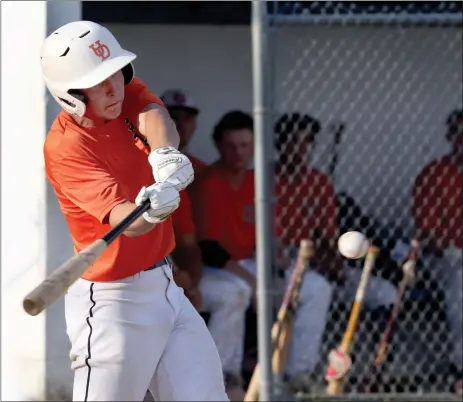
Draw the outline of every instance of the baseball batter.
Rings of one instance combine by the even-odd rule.
[[[194,175],[190,160],[177,150],[179,143],[178,133],[161,100],[149,91],[142,81],[134,77],[133,61],[136,55],[123,49],[114,37],[106,28],[86,20],[67,24],[55,31],[46,40],[40,53],[45,82],[51,94],[63,109],[51,127],[44,148],[46,172],[66,219],[77,252],[86,247],[120,222],[144,200],[150,199],[151,209],[129,227],[69,290],[65,299],[67,332],[71,343],[70,355],[75,373],[73,401],[142,401],[148,388],[156,401],[228,401],[224,388],[220,359],[215,345],[204,322],[173,280],[169,257],[174,245],[171,215],[180,203],[179,192],[191,183]]]

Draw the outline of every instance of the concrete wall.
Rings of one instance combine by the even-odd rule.
[[[57,392],[62,388],[70,395],[72,379],[68,355],[69,347],[64,324],[64,306],[62,298],[45,313],[35,317],[27,316],[22,309],[22,298],[57,266],[72,254],[72,245],[54,196],[50,191],[45,179],[42,149],[48,127],[59,109],[46,92],[40,69],[40,49],[46,36],[55,29],[67,22],[81,18],[81,2],[55,2],[35,1],[31,2],[7,2],[2,5],[2,110],[2,214],[1,218],[2,234],[2,400],[23,400],[29,398],[44,400],[46,392]]]

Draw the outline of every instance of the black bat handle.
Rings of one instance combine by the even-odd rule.
[[[101,238],[109,245],[119,236],[137,219],[145,212],[147,212],[150,208],[150,200],[148,199],[138,206],[129,214],[117,225],[108,232]]]

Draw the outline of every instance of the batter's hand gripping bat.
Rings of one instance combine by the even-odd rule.
[[[394,303],[393,308],[382,337],[380,341],[376,356],[369,374],[373,378],[377,376],[387,356],[387,349],[396,326],[397,318],[402,304],[403,298],[407,289],[414,281],[416,264],[419,254],[419,244],[417,240],[413,240],[411,243],[411,248],[408,256],[402,267],[403,277],[400,283],[397,295]],[[366,380],[363,384],[367,384]]]
[[[273,326],[271,335],[272,339],[273,352],[272,359],[272,367],[274,374],[282,374],[285,370],[288,357],[294,319],[299,299],[300,290],[302,283],[304,274],[308,267],[308,263],[314,252],[314,247],[312,241],[308,240],[302,240],[299,249],[296,265],[293,271],[277,316],[277,320]],[[245,402],[257,402],[259,399],[259,389],[261,370],[258,362],[255,368],[244,399]]]
[[[351,365],[350,352],[355,334],[358,326],[359,318],[367,286],[379,249],[375,246],[371,245],[368,250],[362,273],[349,319],[348,326],[346,330],[341,344],[338,349],[330,352],[329,357],[329,365],[325,377],[328,382],[327,395],[339,395],[343,389],[345,376],[349,370]]]
[[[150,208],[150,201],[148,199],[133,210],[128,216],[101,238],[97,240],[89,246],[66,261],[41,283],[26,296],[23,301],[23,308],[29,315],[36,316],[65,293],[70,286],[81,277],[88,268],[97,260],[113,241],[117,238],[137,219]]]

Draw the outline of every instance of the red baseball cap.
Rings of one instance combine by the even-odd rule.
[[[192,98],[184,91],[179,89],[169,89],[164,92],[161,96],[162,101],[168,109],[184,109],[192,112],[193,113],[198,114],[199,110]]]

